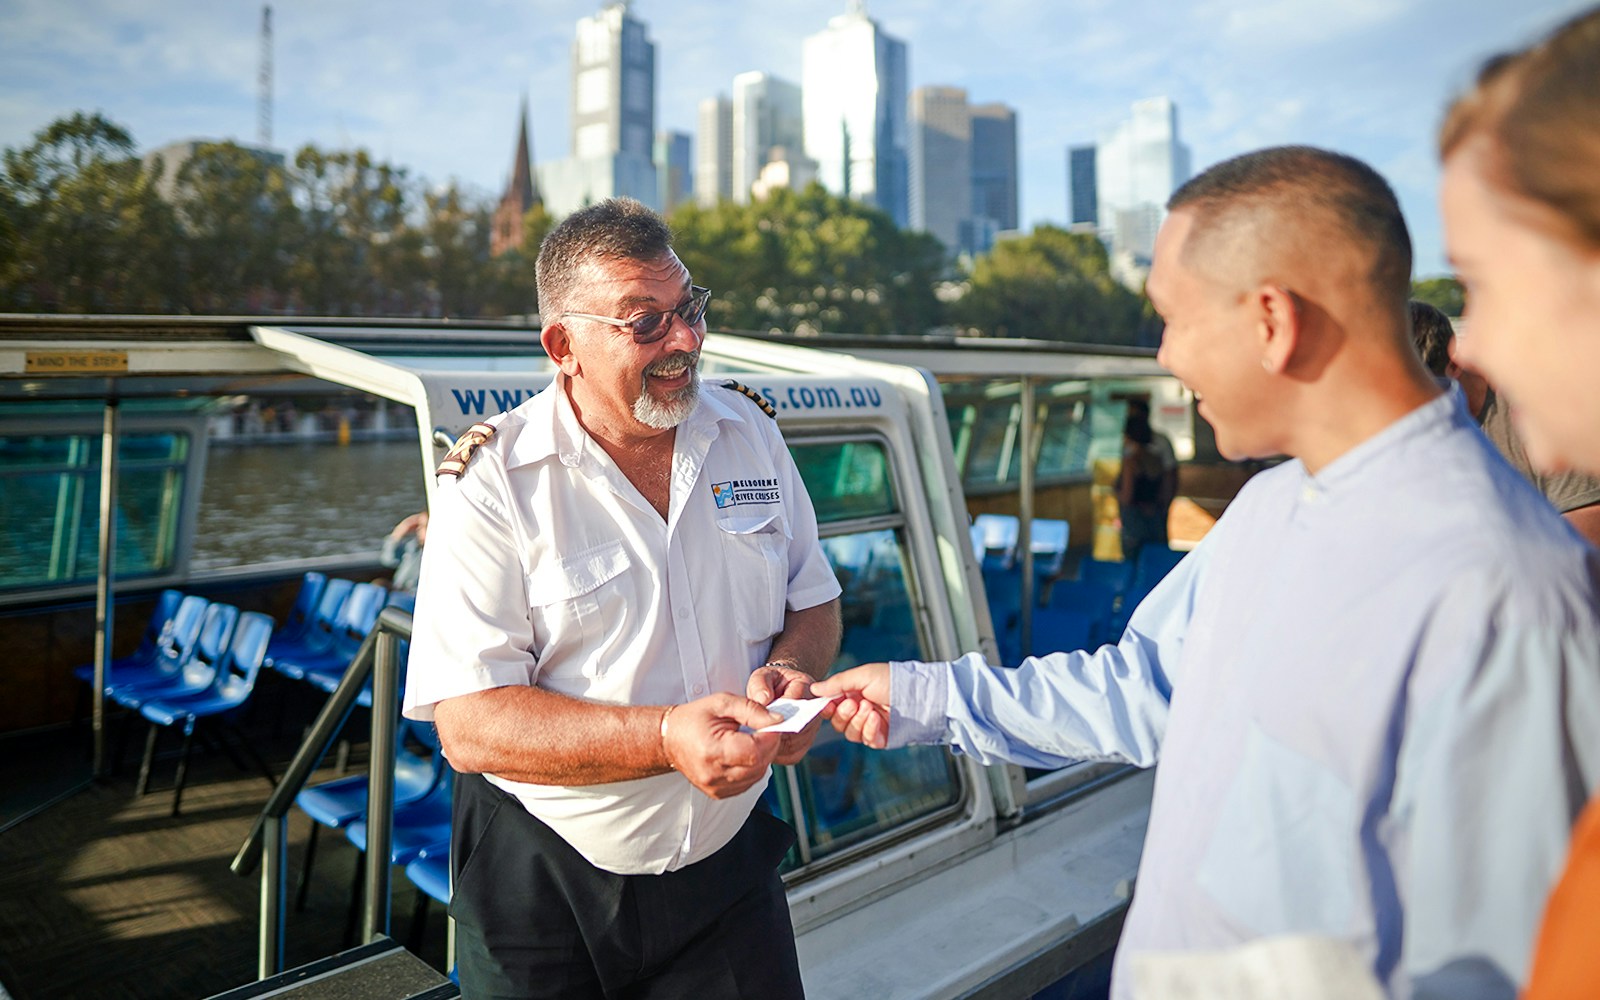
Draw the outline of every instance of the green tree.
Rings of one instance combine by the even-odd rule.
[[[405,259],[407,246],[401,238],[406,226],[407,182],[404,170],[374,161],[366,150],[324,152],[309,144],[297,153],[291,175],[297,196],[300,225],[290,272],[291,285],[311,310],[333,314],[371,314],[389,311],[406,297],[401,289],[408,270]]]
[[[485,316],[494,295],[495,274],[489,251],[492,216],[486,206],[473,204],[453,183],[442,191],[428,193],[424,197],[424,217],[419,234],[427,270],[426,277],[434,311],[441,316]]]
[[[1431,304],[1450,317],[1461,317],[1465,307],[1465,292],[1459,281],[1452,277],[1436,277],[1412,282],[1412,298]]]
[[[173,213],[157,194],[152,178],[133,155],[134,143],[125,129],[100,115],[78,113],[45,126],[27,148],[5,151],[0,177],[15,244],[8,267],[15,283],[8,295],[13,307],[69,311],[168,311],[178,303],[177,229]]]
[[[939,323],[942,309],[932,289],[944,266],[943,248],[932,236],[898,230],[887,214],[831,194],[815,183],[801,192],[781,189],[743,206],[726,201],[710,208],[688,203],[672,215],[677,251],[698,281],[714,289],[711,325],[736,329],[821,331],[872,334],[918,334]]]
[[[979,335],[1034,338],[1093,344],[1134,344],[1140,341],[1141,329],[1147,322],[1141,298],[1112,279],[1105,245],[1093,234],[1074,233],[1049,225],[1037,227],[1029,236],[1003,241],[974,263],[964,294],[951,307],[955,323]]]
[[[188,280],[186,300],[193,311],[219,314],[260,311],[264,305],[279,299],[287,289],[290,256],[299,220],[287,174],[281,165],[233,142],[200,145],[177,170],[173,187],[175,207],[183,228]]]

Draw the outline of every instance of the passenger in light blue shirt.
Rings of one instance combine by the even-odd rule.
[[[872,746],[946,742],[981,761],[1052,767],[1087,758],[1159,766],[1139,880],[1115,964],[1113,994],[1131,995],[1130,957],[1144,952],[1224,949],[1258,938],[1298,933],[1334,937],[1358,951],[1390,994],[1405,997],[1512,997],[1524,978],[1542,902],[1563,859],[1572,820],[1600,779],[1600,591],[1594,554],[1481,435],[1456,395],[1442,396],[1408,344],[1409,236],[1388,184],[1358,160],[1301,146],[1253,152],[1213,167],[1176,192],[1158,238],[1147,292],[1166,323],[1159,360],[1191,388],[1227,457],[1293,457],[1248,483],[1207,537],[1137,609],[1120,643],[1092,652],[1057,653],[998,670],[976,653],[948,663],[867,664],[815,685],[815,695],[845,695],[834,711],[835,728]]]

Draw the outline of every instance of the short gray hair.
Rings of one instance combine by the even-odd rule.
[[[571,296],[578,269],[590,259],[654,261],[671,253],[672,232],[660,215],[638,201],[630,198],[611,198],[581,209],[568,216],[545,237],[540,246],[536,264],[537,295],[541,321],[547,323],[566,308]]]

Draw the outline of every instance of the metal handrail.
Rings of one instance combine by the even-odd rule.
[[[343,677],[317,717],[284,776],[274,790],[230,866],[233,873],[246,878],[262,859],[258,975],[262,980],[283,970],[287,863],[287,813],[343,727],[370,672],[373,676],[373,685],[368,794],[368,817],[365,889],[362,902],[362,935],[365,942],[390,932],[390,865],[393,813],[394,761],[399,705],[399,643],[411,637],[412,615],[399,608],[386,606],[360,646]]]

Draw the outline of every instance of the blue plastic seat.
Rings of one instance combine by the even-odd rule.
[[[1041,656],[1054,652],[1084,649],[1090,645],[1093,622],[1089,616],[1080,611],[1051,608],[1039,608],[1034,612],[1031,655]]]
[[[448,844],[445,848],[424,850],[419,857],[405,866],[404,871],[408,878],[420,891],[413,911],[410,947],[415,953],[422,950],[423,939],[430,899],[448,905],[450,898],[450,866]],[[452,955],[450,974],[452,981],[458,981]]]
[[[418,858],[425,851],[447,850],[450,841],[451,819],[452,771],[445,768],[444,779],[434,791],[420,799],[395,809],[390,855],[391,864],[405,865]],[[357,849],[364,852],[367,848],[367,821],[363,817],[348,824],[345,829],[346,836]]]
[[[1030,548],[1033,554],[1035,573],[1042,577],[1054,577],[1060,575],[1068,546],[1071,525],[1066,520],[1048,519],[1034,519],[1030,528]]]
[[[305,666],[303,679],[312,686],[330,695],[343,679],[384,607],[393,606],[414,613],[415,593],[402,591],[384,591],[378,586],[376,594],[361,591],[362,587],[378,585],[361,584],[348,601],[359,604],[359,619],[350,622],[342,635],[337,639],[326,660]],[[372,707],[371,674],[357,696],[357,704],[366,708]],[[401,684],[403,689],[405,667],[409,646],[408,640],[400,642]]]
[[[307,814],[313,821],[296,901],[296,909],[304,909],[312,870],[314,865],[319,829],[324,826],[339,830],[364,816],[368,806],[368,775],[363,773],[340,778],[305,789],[296,796],[295,805]],[[395,806],[399,808],[420,799],[435,789],[443,778],[444,764],[431,724],[402,720],[397,733],[394,772]]]
[[[341,578],[332,578],[326,580],[311,620],[298,636],[275,637],[267,650],[266,664],[273,669],[294,679],[300,679],[304,673],[295,665],[295,661],[323,655],[333,643],[335,623],[348,596],[355,586],[353,581]]]
[[[164,589],[157,597],[155,606],[136,649],[132,654],[111,660],[106,679],[107,687],[117,681],[133,681],[145,671],[155,669],[163,650],[171,644],[166,642],[167,634],[175,629],[178,610],[185,596],[177,589]],[[86,683],[93,684],[95,663],[91,662],[73,668],[74,677]]]
[[[325,574],[309,570],[302,576],[302,582],[295,601],[286,618],[273,637],[273,644],[297,640],[306,634],[313,624],[318,606],[327,582]]]
[[[1090,620],[1090,642],[1096,644],[1106,640],[1115,617],[1117,595],[1103,584],[1091,580],[1079,579],[1075,580],[1057,580],[1051,587],[1047,608],[1065,611],[1075,611],[1083,614]]]
[[[278,670],[306,680],[313,671],[342,673],[359,648],[383,607],[388,591],[376,583],[358,583],[353,585],[338,613],[330,625],[327,644],[322,650],[275,661]]]
[[[997,635],[1015,630],[1021,605],[1021,574],[1019,569],[1013,567],[1008,569],[985,569],[982,574],[988,605]]]
[[[396,806],[393,816],[390,864],[408,866],[425,855],[448,854],[451,834],[453,771],[446,765],[440,783],[427,795],[410,803]],[[364,855],[368,846],[367,820],[359,819],[345,826],[346,838]],[[350,922],[347,926],[347,938],[353,937],[355,908],[355,898],[353,893]],[[364,869],[364,864],[357,864],[358,876]]]
[[[1166,546],[1148,544],[1139,548],[1129,592],[1141,598],[1149,593],[1182,559],[1187,553],[1171,549]]]
[[[979,514],[973,520],[973,527],[982,541],[982,552],[984,564],[1004,568],[1014,561],[1019,529],[1018,519],[1012,515],[994,514]]]
[[[150,688],[172,683],[185,661],[193,655],[202,627],[209,602],[203,597],[179,594],[178,603],[162,626],[154,642],[154,656],[141,663],[114,661],[106,680],[106,691],[108,696],[118,689]],[[93,684],[93,663],[75,669],[79,677]],[[163,601],[167,593],[179,593],[175,591],[163,592]]]
[[[255,612],[240,614],[229,643],[215,665],[215,681],[202,691],[147,700],[138,709],[151,724],[137,792],[146,793],[158,735],[162,728],[182,728],[183,744],[175,778],[172,816],[178,816],[187,772],[187,765],[197,724],[202,720],[219,717],[244,705],[252,693],[275,625],[269,616]],[[271,785],[276,783],[275,776],[249,742],[241,736],[241,743],[263,772]]]
[[[109,686],[106,694],[118,703],[128,709],[137,709],[150,700],[182,698],[202,693],[218,680],[218,665],[226,653],[240,615],[238,608],[220,601],[204,605],[198,634],[187,654],[172,670],[143,683],[127,682]]]
[[[431,851],[422,853],[418,858],[408,864],[405,869],[407,876],[423,894],[436,901],[448,904],[450,900],[450,863],[447,849],[443,851]]]
[[[1131,580],[1133,565],[1127,562],[1092,559],[1084,559],[1079,564],[1079,580],[1097,583],[1108,588],[1114,593],[1120,595],[1127,591]]]

